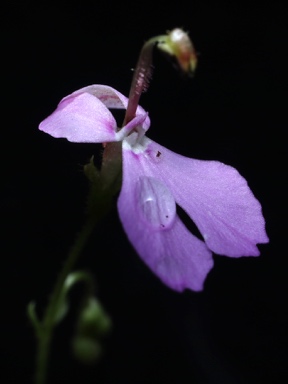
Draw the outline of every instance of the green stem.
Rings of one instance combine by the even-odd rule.
[[[60,298],[64,283],[67,277],[72,270],[79,257],[82,252],[85,245],[94,228],[98,218],[93,217],[88,220],[86,224],[76,238],[74,245],[70,251],[67,259],[59,276],[45,313],[41,328],[41,332],[39,332],[38,337],[36,363],[35,384],[45,384],[47,379],[47,370],[53,332],[55,325],[55,315],[57,311]]]
[[[108,143],[105,148],[103,156],[102,168],[100,174],[96,169],[94,165],[89,163],[86,175],[89,178],[88,174],[94,176],[91,180],[90,192],[88,196],[87,209],[87,219],[86,223],[78,234],[72,247],[54,288],[44,315],[42,322],[39,322],[36,317],[33,304],[29,307],[30,315],[37,326],[36,332],[37,336],[37,350],[36,361],[35,384],[45,384],[47,380],[47,371],[53,333],[60,304],[63,297],[63,289],[66,278],[71,273],[87,242],[97,223],[107,214],[111,207],[113,197],[120,187],[119,180],[119,175],[121,175],[121,143]]]

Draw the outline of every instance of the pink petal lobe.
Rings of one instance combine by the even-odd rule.
[[[152,141],[146,149],[146,156],[142,158],[143,165],[149,173],[158,178],[170,188],[176,201],[188,214],[197,225],[207,245],[213,252],[231,257],[250,256],[259,256],[259,251],[256,244],[269,242],[265,229],[265,224],[260,203],[254,196],[245,179],[232,167],[216,161],[206,161],[191,159],[177,154]]]
[[[80,89],[71,94],[74,96],[83,93],[88,93],[94,96],[100,100],[107,108],[116,109],[126,109],[128,104],[128,98],[123,95],[112,87],[105,85],[98,84],[94,84]],[[145,114],[146,118],[142,126],[145,131],[149,128],[150,124],[150,120],[147,114],[141,106],[138,106],[136,112],[136,116]]]
[[[118,209],[121,222],[130,241],[142,259],[161,280],[172,289],[182,291],[187,288],[197,291],[202,290],[205,279],[213,265],[212,254],[203,242],[192,235],[183,224],[176,213],[176,206],[174,198],[170,190],[162,181],[147,172],[140,162],[145,153],[134,154],[130,149],[123,148],[123,180],[121,192],[118,201]]]
[[[72,142],[82,142],[99,143],[112,141],[116,141],[116,131],[117,127],[116,122],[112,114],[100,100],[88,93],[76,93],[68,96],[61,100],[56,110],[40,124],[39,129],[47,133],[56,138],[65,138]]]
[[[144,132],[142,128],[145,123],[147,120],[148,113],[144,113],[141,115],[137,115],[129,122],[119,130],[116,134],[116,141],[121,141],[125,138],[134,130],[138,132],[137,134],[136,132],[137,138],[139,135],[139,129],[144,135],[145,131]]]
[[[71,96],[76,96],[83,93],[88,93],[92,95],[98,99],[108,108],[122,109],[126,109],[128,102],[128,98],[123,95],[119,92],[113,88],[109,86],[98,84],[94,84],[82,88],[72,93]]]

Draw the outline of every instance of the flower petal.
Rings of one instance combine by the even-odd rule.
[[[138,138],[141,131],[142,136],[146,133],[143,130],[143,125],[147,119],[147,113],[145,113],[141,115],[136,115],[133,119],[120,129],[116,134],[116,141],[121,141],[125,138],[127,138],[127,137],[132,130],[135,130],[136,136]],[[134,134],[133,137],[135,136]]]
[[[189,288],[196,291],[202,290],[205,278],[213,265],[212,254],[203,242],[192,235],[183,224],[176,213],[176,206],[174,198],[171,192],[162,182],[150,175],[146,175],[146,169],[141,166],[141,159],[145,153],[134,154],[129,148],[123,148],[123,180],[121,192],[118,201],[118,210],[121,221],[129,239],[143,260],[160,279],[172,289],[179,291]]]
[[[61,100],[56,110],[39,125],[39,129],[57,138],[65,138],[72,142],[84,142],[99,143],[112,141],[116,141],[116,131],[117,127],[116,122],[112,114],[100,100],[88,93],[76,93],[68,96]]]
[[[256,244],[269,242],[269,240],[265,231],[265,221],[263,217],[260,203],[254,196],[245,179],[232,167],[216,161],[205,161],[192,159],[176,154],[151,140],[145,151],[146,156],[141,157],[142,165],[147,171],[167,184],[174,196],[176,201],[189,215],[197,225],[207,245],[213,252],[231,257],[250,256],[259,256],[259,251]]]
[[[135,125],[133,120],[125,126],[116,134],[117,129],[117,125],[115,120],[108,108],[119,108],[126,109],[129,100],[119,92],[111,87],[103,85],[91,85],[80,89],[65,97],[61,100],[56,110],[39,125],[39,129],[47,133],[56,138],[65,138],[72,142],[84,142],[99,143],[123,140],[124,135],[132,129]],[[147,114],[142,107],[138,106],[135,117],[137,125],[140,117],[141,123],[141,128],[145,131],[150,127],[150,120]]]
[[[88,93],[92,95],[101,101],[107,108],[122,109],[126,109],[128,102],[128,98],[123,95],[112,87],[105,85],[98,84],[94,84],[82,88],[72,93],[71,95],[74,96],[84,93]]]
[[[71,94],[74,96],[80,94],[84,92],[92,95],[99,99],[107,108],[116,109],[126,109],[128,104],[128,98],[123,95],[112,87],[105,85],[98,84],[94,84],[80,89]],[[142,128],[146,131],[150,126],[150,120],[147,114],[144,109],[140,106],[138,106],[136,112],[136,116],[145,114],[146,118],[143,124]]]

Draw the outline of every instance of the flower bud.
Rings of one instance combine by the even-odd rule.
[[[197,56],[192,42],[186,32],[179,28],[176,28],[169,32],[166,39],[158,43],[158,48],[171,56],[175,57],[182,71],[190,75],[194,74],[197,64]]]

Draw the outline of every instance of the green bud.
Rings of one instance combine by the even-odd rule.
[[[84,173],[91,183],[99,182],[100,174],[99,170],[97,168],[94,163],[94,156],[92,156],[89,162],[85,165],[84,166]]]
[[[89,337],[96,338],[104,336],[110,330],[111,326],[111,321],[99,301],[92,297],[87,300],[87,303],[81,312],[78,320],[77,329],[77,333]]]
[[[100,357],[102,350],[101,339],[111,330],[111,321],[98,300],[93,297],[89,297],[86,302],[80,313],[77,324],[74,339],[73,337],[72,348],[75,358],[81,362],[87,364],[95,362]]]
[[[102,349],[102,348],[99,342],[91,339],[79,336],[74,338],[72,343],[72,347],[73,353],[76,359],[82,363],[87,364],[91,364],[95,362],[101,357]]]

